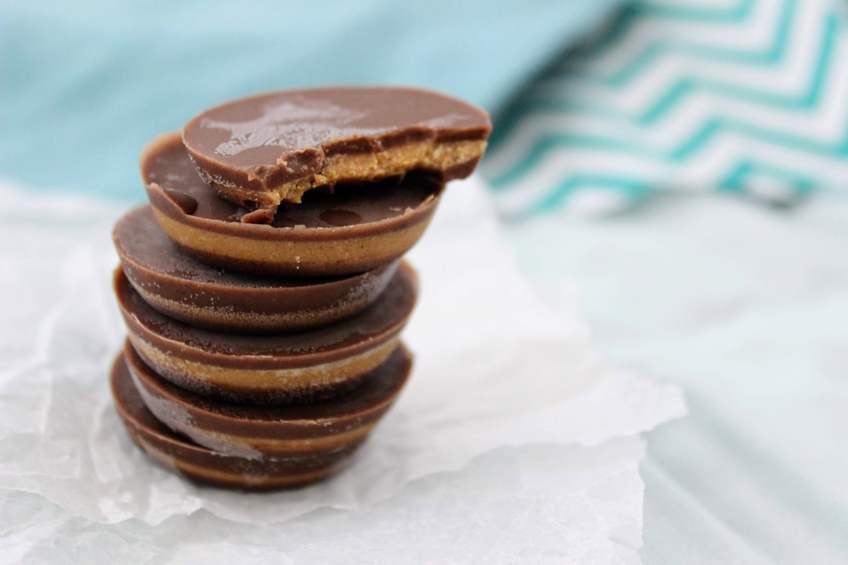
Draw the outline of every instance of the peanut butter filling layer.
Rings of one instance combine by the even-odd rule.
[[[193,118],[183,129],[182,139],[204,181],[214,186],[222,196],[242,205],[275,206],[283,202],[299,202],[305,192],[316,187],[351,181],[371,181],[416,170],[424,170],[439,174],[444,181],[467,176],[483,154],[492,125],[485,111],[463,101],[431,91],[400,87],[334,87],[276,92],[237,100],[208,110]]]
[[[296,241],[265,240],[242,237],[200,229],[174,220],[156,209],[156,217],[164,231],[179,245],[206,263],[240,271],[291,276],[340,275],[377,268],[400,257],[417,242],[426,229],[433,214],[429,214],[414,224],[391,232],[372,235],[356,235],[336,240]]]
[[[280,398],[311,398],[324,391],[343,390],[346,383],[353,384],[363,375],[383,362],[398,344],[398,338],[393,338],[373,348],[344,359],[296,368],[260,369],[241,369],[220,366],[184,358],[159,348],[130,331],[129,338],[133,347],[144,360],[160,374],[173,382],[190,390],[236,400],[255,400],[261,403],[261,399],[268,399],[272,402]]]
[[[172,385],[152,371],[131,347],[125,348],[124,358],[135,385],[148,409],[157,419],[173,430],[184,434],[198,444],[222,453],[253,459],[271,456],[316,454],[346,449],[362,441],[394,401],[407,381],[411,365],[411,355],[401,346],[394,350],[387,360],[363,377],[357,387],[348,393],[314,404],[267,407],[226,404],[212,401]]]
[[[160,375],[178,385],[196,392],[231,400],[264,404],[308,399],[342,391],[356,383],[362,376],[382,363],[393,350],[414,306],[417,293],[415,276],[409,267],[402,265],[378,301],[358,314],[334,324],[297,333],[254,335],[215,332],[188,325],[164,316],[146,303],[119,269],[115,276],[115,290],[131,343],[140,356]]]
[[[233,183],[221,175],[211,175],[204,169],[198,169],[201,178],[216,190],[221,197],[245,207],[274,207],[284,202],[301,203],[304,193],[312,189],[340,183],[368,182],[406,174],[411,171],[427,171],[439,173],[444,181],[466,177],[474,170],[486,147],[486,141],[476,141],[438,142],[430,140],[421,142],[413,142],[371,154],[344,154],[327,157],[318,171],[308,177],[290,181],[263,191],[258,191],[243,185]]]

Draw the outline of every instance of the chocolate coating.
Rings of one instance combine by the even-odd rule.
[[[302,486],[325,478],[342,468],[348,461],[359,443],[334,451],[276,457],[250,458],[223,453],[198,445],[173,431],[156,419],[147,408],[141,395],[135,385],[122,355],[118,355],[111,370],[111,388],[117,411],[132,440],[157,462],[190,478],[197,481],[227,488],[252,489],[269,489]]]
[[[415,244],[429,223],[438,202],[443,185],[430,175],[407,175],[403,180],[391,179],[359,186],[340,186],[313,191],[298,205],[285,205],[280,207],[271,225],[241,222],[244,215],[254,213],[217,197],[199,177],[177,135],[171,134],[157,139],[146,148],[142,158],[142,174],[156,219],[172,240],[185,250],[209,264],[228,269],[287,276],[321,276],[355,274],[379,267],[399,257]]]
[[[264,333],[306,329],[334,322],[354,314],[371,304],[387,286],[397,268],[396,261],[365,273],[344,278],[328,278],[309,280],[248,276],[221,270],[202,263],[176,246],[159,227],[149,205],[129,211],[117,223],[113,231],[113,240],[127,278],[148,304],[167,315],[192,325],[216,330]]]
[[[194,118],[183,129],[182,140],[195,162],[202,177],[218,189],[222,196],[241,204],[254,202],[264,206],[286,201],[298,202],[305,191],[318,186],[351,181],[369,181],[414,170],[426,170],[438,173],[446,180],[469,175],[484,149],[492,125],[485,111],[455,98],[423,89],[403,87],[329,87],[275,92],[236,100],[205,111]]]
[[[133,288],[120,268],[115,273],[115,292],[133,346],[146,363],[162,376],[177,385],[202,394],[232,401],[267,404],[309,400],[338,393],[355,385],[362,376],[385,360],[396,346],[399,334],[411,314],[417,295],[417,279],[411,268],[403,264],[378,300],[359,314],[335,324],[298,333],[255,336],[215,332],[193,327],[164,316],[149,306]]]
[[[348,393],[323,402],[300,406],[262,407],[216,402],[176,387],[155,374],[127,343],[124,352],[124,358],[134,382],[148,409],[160,421],[176,432],[184,434],[196,443],[223,454],[255,459],[296,455],[315,455],[347,449],[361,442],[394,401],[407,381],[412,361],[411,354],[401,344],[383,363],[363,377],[360,384]]]

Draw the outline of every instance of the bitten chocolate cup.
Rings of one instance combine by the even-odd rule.
[[[392,86],[348,86],[281,91],[235,100],[205,111],[191,120],[182,131],[182,140],[197,166],[199,174],[225,198],[241,205],[275,206],[282,202],[300,202],[304,192],[321,186],[353,181],[367,182],[416,170],[426,170],[437,174],[445,181],[470,175],[483,153],[492,125],[485,111],[464,101],[429,90]]]
[[[135,385],[149,411],[161,422],[174,431],[185,435],[195,443],[221,454],[254,460],[307,456],[328,456],[336,452],[346,452],[361,443],[394,402],[408,379],[413,357],[403,345],[399,345],[383,363],[363,377],[361,383],[349,393],[326,401],[302,406],[262,407],[230,404],[215,402],[177,387],[162,379],[149,368],[128,344],[124,351],[124,358]]]
[[[113,231],[113,240],[125,274],[132,285],[147,303],[163,314],[196,326],[215,330],[260,333],[302,330],[332,323],[357,313],[372,303],[385,289],[396,272],[398,263],[394,261],[370,271],[349,277],[310,280],[273,277],[248,276],[211,267],[179,249],[160,228],[149,205],[129,211],[117,223]]]
[[[204,483],[227,488],[262,490],[303,486],[323,479],[342,469],[348,462],[357,445],[334,451],[324,451],[312,454],[282,457],[247,458],[223,453],[195,444],[158,421],[146,407],[143,399],[135,385],[122,355],[119,355],[112,367],[111,386],[117,412],[132,440],[155,461],[192,479]]]
[[[121,269],[116,270],[114,284],[119,306],[127,327],[129,340],[142,359],[160,375],[180,387],[205,395],[229,401],[259,404],[275,404],[309,401],[341,393],[356,385],[361,377],[382,363],[398,345],[400,333],[412,312],[417,296],[417,280],[412,268],[403,263],[377,302],[357,315],[332,325],[293,334],[255,335],[222,333],[196,328],[164,316],[148,305],[132,287]]]
[[[157,139],[146,148],[141,159],[142,174],[156,221],[175,243],[205,263],[227,269],[279,276],[321,276],[358,274],[382,266],[400,257],[414,245],[425,231],[438,204],[443,184],[434,177],[420,174],[358,186],[340,186],[310,191],[300,204],[280,206],[271,224],[252,223],[247,219],[263,211],[248,211],[220,198],[200,179],[178,135],[170,134]]]

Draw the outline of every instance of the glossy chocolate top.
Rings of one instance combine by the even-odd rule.
[[[283,204],[279,208],[271,226],[300,230],[312,228],[334,228],[368,224],[402,216],[435,198],[441,190],[441,183],[431,176],[423,174],[409,174],[401,180],[391,179],[359,185],[329,187],[306,192],[301,204]],[[251,211],[221,198],[199,177],[189,155],[176,134],[169,134],[158,139],[149,145],[142,156],[141,166],[144,182],[148,187],[159,186],[164,196],[186,216],[224,222],[232,229],[247,231],[260,229],[265,226],[249,223],[238,229],[243,216]],[[152,204],[157,205],[157,191],[150,192]]]
[[[206,420],[213,416],[217,432],[238,434],[245,431],[244,425],[251,423],[287,424],[323,430],[328,434],[336,430],[331,425],[336,421],[358,416],[380,405],[400,391],[407,379],[412,365],[412,354],[401,345],[379,366],[365,375],[355,389],[339,396],[309,404],[267,407],[227,403],[205,397],[180,388],[161,378],[145,364],[128,343],[124,349],[125,361],[134,377],[140,380],[146,389],[160,398],[176,403],[195,418],[202,417]]]
[[[164,316],[149,306],[133,288],[121,270],[117,272],[115,278],[115,289],[119,304],[128,323],[136,323],[156,336],[178,347],[185,346],[203,352],[231,357],[246,366],[252,361],[268,361],[277,358],[287,359],[339,351],[369,343],[400,329],[411,313],[417,297],[417,282],[415,272],[406,265],[402,265],[378,301],[357,315],[332,325],[296,333],[257,336],[216,332],[196,328]]]
[[[248,170],[288,163],[290,179],[309,174],[309,151],[321,148],[326,152],[355,152],[376,150],[376,140],[401,143],[408,138],[418,139],[423,136],[452,139],[484,139],[492,127],[485,111],[463,101],[428,90],[403,87],[330,87],[276,92],[236,100],[205,111],[191,120],[183,130],[183,141],[193,155],[209,160],[225,168]]]

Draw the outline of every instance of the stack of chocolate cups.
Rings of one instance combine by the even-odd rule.
[[[418,241],[433,216],[447,181],[470,175],[484,151],[491,125],[485,112],[460,100],[425,90],[390,87],[343,87],[280,92],[234,101],[199,114],[179,133],[163,135],[144,148],[140,167],[150,204],[124,214],[112,233],[121,263],[114,276],[115,294],[128,331],[126,346],[113,365],[111,383],[117,410],[132,439],[154,460],[195,480],[226,487],[260,489],[300,486],[325,478],[342,468],[401,392],[411,373],[412,355],[399,337],[414,308],[418,291],[416,273],[401,257]]]

